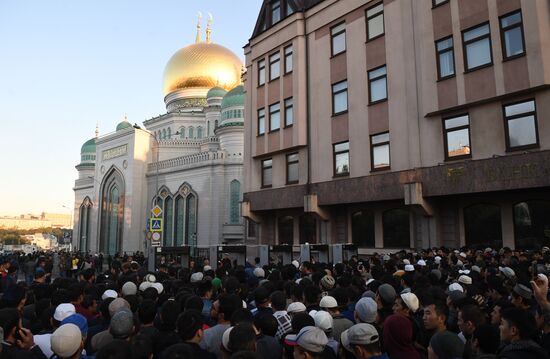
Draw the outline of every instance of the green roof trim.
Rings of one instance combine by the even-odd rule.
[[[244,90],[244,86],[242,85],[238,85],[240,86],[235,87],[224,96],[221,103],[221,107],[222,109],[236,106],[244,106],[245,97]]]
[[[132,127],[132,124],[130,122],[126,121],[123,121],[119,123],[116,128],[116,131],[119,131],[128,128]]]
[[[227,93],[227,91],[222,88],[218,87],[213,87],[213,88],[209,90],[206,97],[209,98],[213,98],[220,97],[218,98],[224,97]]]
[[[81,148],[81,153],[96,153],[96,142],[95,144],[96,139],[94,138],[91,139],[85,142]]]

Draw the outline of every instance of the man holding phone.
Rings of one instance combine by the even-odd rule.
[[[33,336],[30,330],[22,327],[21,317],[16,308],[5,308],[0,310],[0,326],[4,331],[4,339],[2,343],[2,355],[4,359],[47,359],[39,347],[34,343]]]

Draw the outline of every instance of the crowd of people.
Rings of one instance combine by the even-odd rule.
[[[143,255],[115,257],[108,262],[108,270],[103,271],[103,264],[84,266],[81,262],[99,262],[96,256],[61,254],[62,260],[52,259],[59,254],[43,253],[33,256],[4,257],[0,262],[0,333],[2,337],[0,359],[76,359],[80,358],[115,359],[365,359],[370,358],[411,359],[428,358],[433,359],[550,358],[550,308],[547,271],[550,267],[550,249],[545,247],[540,251],[515,251],[508,248],[476,250],[435,248],[416,252],[402,251],[390,254],[375,254],[362,258],[354,256],[342,263],[319,263],[314,260],[261,266],[258,259],[241,267],[225,257],[213,269],[208,260],[196,260],[186,269],[177,263],[162,261],[155,272],[148,272]],[[55,278],[50,275],[53,262],[58,261],[66,267],[70,260],[71,270]],[[26,280],[18,280],[18,270],[24,270]],[[78,258],[81,263],[73,270],[73,258]]]

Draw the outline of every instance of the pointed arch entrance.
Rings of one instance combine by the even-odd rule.
[[[100,243],[99,248],[101,252],[113,255],[121,250],[122,246],[122,238],[124,218],[125,188],[125,183],[122,173],[116,167],[112,167],[104,178],[102,183],[100,196],[101,200],[100,229]]]

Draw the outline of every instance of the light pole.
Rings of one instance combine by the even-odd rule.
[[[156,153],[156,165],[155,163],[156,171],[156,190],[155,195],[154,204],[157,205],[159,188],[159,155],[160,145],[158,140],[155,134],[141,128],[140,126],[135,123],[133,126],[134,129],[140,130],[149,135],[155,140],[157,146]]]

